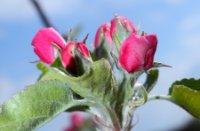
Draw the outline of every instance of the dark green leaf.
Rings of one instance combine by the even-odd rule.
[[[196,80],[193,78],[189,79],[183,79],[180,81],[178,81],[174,82],[172,86],[175,85],[184,85],[190,88],[195,90],[200,91],[200,79],[198,80]]]
[[[53,67],[54,67],[58,68],[63,67],[62,62],[60,57],[56,58],[56,60],[50,65]]]
[[[144,84],[144,86],[147,92],[150,92],[153,88],[157,82],[159,74],[159,72],[156,68],[155,70],[150,70],[147,74],[146,80]]]

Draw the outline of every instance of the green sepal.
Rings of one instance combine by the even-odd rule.
[[[147,73],[146,79],[144,85],[145,88],[147,92],[150,92],[156,84],[159,76],[159,70],[155,69],[151,69],[153,70],[149,70]]]
[[[113,39],[118,49],[119,49],[120,46],[125,39],[129,36],[131,32],[127,31],[123,26],[120,20],[116,17],[115,20],[116,18],[116,31],[115,32],[111,32],[113,33],[112,36]]]
[[[62,63],[61,56],[60,56],[55,59],[55,60],[50,66],[58,69],[67,74],[70,74],[64,67]]]
[[[92,61],[91,57],[89,57],[83,56],[83,55],[79,50],[77,47],[77,44],[76,44],[74,50],[73,54],[74,52],[74,57],[76,62],[77,74],[74,75],[79,76],[80,76],[84,74],[84,72],[88,70],[90,67],[92,63]]]
[[[166,67],[171,68],[172,66],[165,64],[157,62],[154,62],[151,68],[157,68]]]
[[[39,62],[36,64],[37,70],[38,68],[41,72],[40,76],[38,78],[39,81],[49,70],[49,69],[46,65],[41,62]]]

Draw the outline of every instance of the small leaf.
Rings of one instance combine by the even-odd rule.
[[[72,102],[73,98],[72,99],[72,94],[68,86],[64,83],[60,81],[56,80],[52,80],[48,81],[41,81],[36,83],[36,84],[29,86],[18,94],[3,104],[0,108],[0,130],[3,131],[26,131],[35,129],[41,126],[45,123],[51,119],[52,119],[60,113],[71,107]]]
[[[177,82],[173,83],[170,89],[169,93],[171,96],[172,102],[173,102],[180,106],[186,110],[194,116],[199,119],[200,119],[200,78],[199,80],[191,79],[184,79],[180,81],[175,81]]]
[[[50,65],[53,67],[54,67],[58,68],[63,67],[62,62],[60,57],[56,58],[55,61]]]
[[[159,71],[156,69],[152,70],[150,70],[147,74],[146,80],[144,84],[144,86],[147,92],[150,92],[153,88],[157,82],[159,74]]]

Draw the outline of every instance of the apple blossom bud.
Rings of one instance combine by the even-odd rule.
[[[112,38],[116,44],[121,45],[121,41],[122,43],[130,34],[135,33],[136,33],[136,30],[133,24],[128,18],[121,16],[116,16],[115,18],[111,20],[111,27],[110,29]]]
[[[88,61],[91,60],[91,57],[89,52],[87,48],[84,43],[79,42],[77,43],[73,42],[69,42],[65,48],[61,51],[62,62],[64,66],[67,70],[69,72],[74,75],[78,75],[79,71],[79,66],[81,65],[77,64],[77,62],[76,55],[75,53],[78,49],[79,55],[81,58],[79,59],[88,59]]]
[[[70,127],[69,127],[63,130],[66,131],[76,131],[81,130],[81,125],[82,127],[85,121],[86,121],[81,115],[79,112],[74,112],[71,114],[71,118],[69,119],[71,119],[71,123]]]
[[[99,59],[104,58],[108,59],[111,64],[112,62],[111,58],[110,53],[112,46],[113,41],[112,40],[110,33],[110,23],[106,23],[104,24],[99,27],[95,36],[94,46],[95,48],[94,53],[95,59]]]
[[[120,51],[119,61],[121,65],[127,72],[131,73],[142,70],[147,70],[152,67],[155,51],[156,51],[157,43],[157,36],[154,34],[147,35],[141,36],[134,33],[132,33],[128,38],[124,40],[121,46]]]
[[[106,45],[107,43],[110,47],[112,43],[112,39],[110,33],[110,23],[106,23],[104,24],[99,27],[95,36],[94,46],[96,47],[101,45],[102,44],[106,43]]]
[[[58,48],[62,49],[64,48],[66,44],[64,39],[62,37],[56,30],[51,27],[49,28],[43,28],[39,30],[35,36],[32,41],[32,46],[34,46],[34,52],[40,57],[41,61],[42,61],[48,64],[52,64],[56,57],[57,49]],[[57,48],[55,47],[56,45],[57,47]]]

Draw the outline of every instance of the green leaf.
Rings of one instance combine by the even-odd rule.
[[[48,72],[42,77],[42,80],[57,79],[67,83],[73,91],[81,96],[81,97],[90,99],[91,100],[100,100],[108,104],[109,105],[115,104],[116,98],[118,97],[117,94],[117,83],[115,79],[110,66],[107,60],[103,59],[102,58],[101,60],[94,62],[89,70],[86,71],[82,76],[78,77],[74,77],[67,75],[56,69],[52,69]]]
[[[169,93],[171,96],[172,101],[186,110],[194,116],[199,119],[200,119],[200,78],[199,80],[191,79],[184,79],[180,81],[175,81],[177,82],[173,83],[170,89]]]
[[[62,62],[60,57],[57,57],[53,63],[51,65],[52,67],[61,68],[62,67],[63,68]]]
[[[144,84],[144,86],[147,92],[150,92],[153,88],[157,82],[159,74],[159,72],[156,68],[155,70],[150,70],[147,74],[146,80]]]
[[[117,103],[116,102],[118,97],[118,91],[117,82],[113,74],[112,70],[108,61],[104,59],[101,59],[101,60],[94,62],[91,66],[82,76],[76,77],[70,76],[56,69],[50,69],[50,71],[43,76],[41,80],[46,80],[57,79],[67,83],[74,92],[84,98],[90,102],[93,102],[92,106],[98,107],[102,112],[104,116],[106,112],[105,121],[109,120],[109,116],[111,118],[114,126],[113,127],[117,129],[120,127],[117,115],[114,109],[115,109]]]
[[[177,85],[184,85],[190,88],[195,90],[200,91],[200,79],[198,80],[196,80],[193,78],[189,79],[183,79],[180,81],[178,81],[174,82],[172,86]]]
[[[41,126],[51,119],[52,119],[60,113],[71,107],[72,102],[73,98],[72,99],[72,94],[68,86],[64,83],[60,81],[56,80],[51,80],[49,81],[41,81],[29,86],[18,94],[17,94],[12,98],[3,104],[0,108],[0,130],[3,131],[27,131],[35,129]]]

